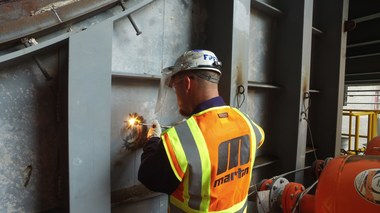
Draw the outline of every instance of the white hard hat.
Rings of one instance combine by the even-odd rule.
[[[208,70],[213,71],[219,74],[220,75],[221,73],[222,63],[218,60],[216,56],[213,52],[206,50],[200,50],[196,49],[198,50],[191,50],[186,52],[176,60],[175,65],[164,69],[165,75],[168,75],[173,76],[182,71],[199,70]]]

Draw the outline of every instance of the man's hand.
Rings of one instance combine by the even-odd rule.
[[[147,138],[150,139],[152,137],[160,137],[162,132],[161,129],[161,127],[158,121],[157,120],[153,120],[152,125],[147,134]]]

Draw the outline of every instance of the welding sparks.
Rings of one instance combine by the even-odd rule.
[[[135,114],[131,115],[130,113],[130,116],[128,120],[124,122],[128,124],[128,127],[133,127],[139,125],[143,124],[142,123],[142,121],[141,121],[139,116],[137,115],[133,115]]]
[[[130,126],[134,126],[137,120],[137,119],[133,117],[129,119],[128,122]]]
[[[148,134],[147,133],[147,128],[142,125],[143,121],[144,123],[144,118],[136,113],[129,113],[129,117],[125,118],[123,126],[120,131],[120,136],[123,142],[123,146],[127,149],[133,150],[143,146],[144,143],[146,139],[144,135]]]

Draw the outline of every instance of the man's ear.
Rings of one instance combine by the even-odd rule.
[[[194,81],[190,76],[186,75],[184,78],[184,84],[186,92],[189,92],[192,88],[193,84],[192,86],[192,82],[194,82]]]

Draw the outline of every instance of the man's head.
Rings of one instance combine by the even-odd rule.
[[[198,105],[202,102],[219,95],[218,90],[218,84],[221,74],[221,62],[217,58],[213,52],[205,50],[192,50],[186,52],[176,60],[175,65],[166,69],[168,73],[167,85],[175,90],[177,97],[177,102],[181,114],[188,117]]]

